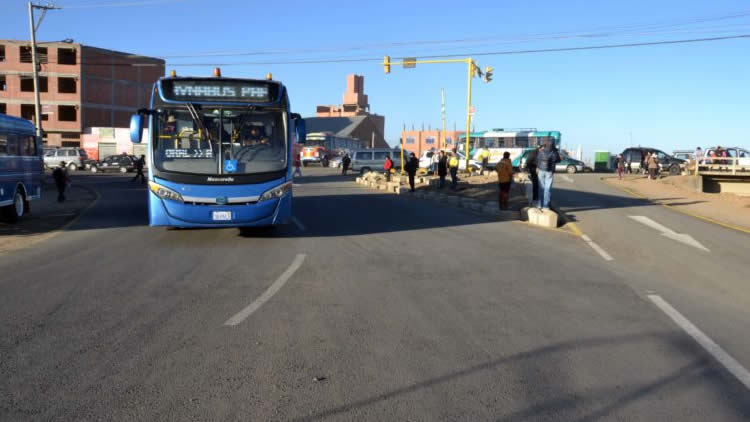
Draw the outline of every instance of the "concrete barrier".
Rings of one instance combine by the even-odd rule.
[[[553,211],[547,209],[541,210],[537,208],[527,208],[526,211],[528,222],[531,224],[548,228],[556,228],[558,220],[558,214]]]

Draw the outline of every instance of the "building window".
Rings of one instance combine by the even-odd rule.
[[[71,48],[58,48],[57,52],[58,54],[58,59],[57,63],[63,65],[77,65],[76,50]]]
[[[77,93],[76,79],[68,77],[58,77],[58,93]]]
[[[35,121],[35,108],[34,104],[21,104],[21,117],[26,120]],[[48,116],[46,114],[42,114],[42,121],[48,120]]]
[[[30,46],[19,46],[20,58],[21,63],[32,63],[32,52]],[[37,47],[37,57],[39,63],[48,63],[47,56],[47,47]]]
[[[80,140],[80,134],[78,133],[65,132],[61,134],[61,138],[63,139],[74,140]]]
[[[435,138],[433,137],[428,137],[425,139],[425,143],[428,144],[435,144]]]
[[[4,62],[5,60],[5,47],[4,45],[0,45],[0,62]]]
[[[34,82],[32,77],[21,77],[20,82],[21,80],[21,92],[34,92]],[[48,77],[39,77],[39,92],[48,92]]]
[[[7,114],[7,105],[4,103],[0,103],[0,114]]]
[[[7,89],[6,80],[6,76],[4,75],[0,75],[0,91],[4,91]]]
[[[66,121],[73,122],[77,121],[77,114],[75,106],[71,106],[60,105],[58,108],[58,121]]]
[[[414,144],[415,142],[415,138],[413,137],[407,137],[406,140],[406,144]]]
[[[450,137],[446,137],[446,143],[447,145],[451,145],[452,143],[452,138]]]

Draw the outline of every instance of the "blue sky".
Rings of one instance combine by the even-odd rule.
[[[57,0],[64,9],[49,12],[38,33],[40,41],[70,38],[88,45],[162,57],[182,75],[209,75],[214,63],[221,63],[224,76],[263,77],[269,71],[289,87],[293,108],[307,117],[314,114],[315,105],[340,103],[347,73],[365,74],[365,87],[373,111],[386,116],[386,140],[396,145],[402,125],[440,127],[440,89],[446,89],[448,127],[464,128],[466,105],[466,65],[421,65],[414,69],[395,68],[386,76],[378,62],[307,64],[246,64],[250,62],[277,62],[310,59],[396,57],[572,47],[750,34],[750,1],[495,1],[491,2],[423,1],[299,1],[267,2],[236,0]],[[477,57],[478,63],[495,67],[495,78],[489,85],[474,79],[473,103],[478,111],[473,124],[477,130],[499,127],[532,127],[563,132],[563,145],[573,148],[580,144],[589,158],[596,149],[619,151],[633,143],[671,150],[713,144],[750,146],[748,91],[750,87],[750,38],[713,42],[599,50]],[[25,0],[3,0],[0,38],[29,38]],[[240,56],[206,56],[217,51],[248,54]],[[471,40],[451,43],[424,43],[448,40]],[[201,66],[177,66],[181,63],[206,63]],[[564,33],[569,38],[551,38]]]

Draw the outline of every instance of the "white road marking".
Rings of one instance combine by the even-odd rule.
[[[254,301],[225,322],[224,325],[231,326],[236,326],[246,319],[256,311],[280,290],[289,279],[300,267],[303,263],[306,257],[306,254],[298,254],[290,266],[265,292]]]
[[[299,184],[292,184],[293,187],[300,187],[303,185]]]
[[[563,180],[570,183],[574,183],[575,182],[574,179],[573,179],[567,175],[563,174],[559,174],[559,177]]]
[[[611,256],[602,248],[597,244],[590,239],[587,235],[584,234],[580,237],[593,249],[606,261],[611,261],[615,259]]]
[[[660,232],[664,236],[671,239],[707,252],[711,251],[699,242],[687,234],[679,234],[645,216],[629,216],[630,218],[656,230]]]
[[[292,216],[291,219],[292,221],[295,225],[300,231],[306,231],[307,229],[305,225],[298,219],[296,217]]]
[[[662,298],[657,295],[648,295],[647,297],[689,335],[741,382],[746,388],[750,389],[750,372],[725,351],[717,344]]]

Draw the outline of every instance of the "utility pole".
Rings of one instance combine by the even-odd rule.
[[[441,106],[442,128],[442,142],[445,142],[446,136],[446,111],[445,96],[445,92],[444,88],[441,88]],[[439,141],[438,146],[438,150],[442,149],[441,148],[441,144]]]
[[[39,84],[39,61],[37,56],[36,37],[36,33],[45,15],[47,10],[60,9],[50,4],[46,6],[40,5],[36,5],[29,1],[28,6],[30,33],[32,59],[34,91],[35,97],[35,121],[37,137],[41,140],[43,131],[42,130],[41,110]],[[42,10],[37,23],[34,23],[34,9],[38,9]]]

